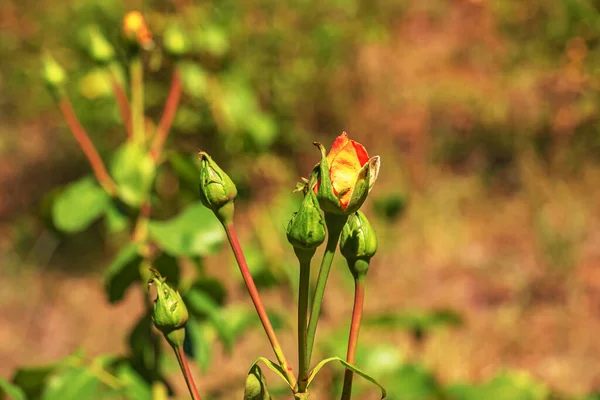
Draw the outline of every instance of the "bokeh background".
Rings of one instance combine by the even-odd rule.
[[[84,38],[91,26],[101,31],[118,50],[123,14],[132,9],[141,9],[159,45],[144,57],[147,116],[156,123],[162,112],[173,65],[161,50],[162,32],[173,19],[184,25],[192,47],[182,66],[183,94],[167,145],[171,153],[191,161],[199,148],[207,151],[230,173],[240,189],[236,218],[240,235],[269,306],[279,311],[283,344],[290,356],[295,352],[294,303],[294,277],[297,272],[292,251],[281,234],[298,200],[290,191],[320,158],[313,141],[329,145],[342,130],[383,160],[379,180],[364,207],[378,234],[381,246],[368,275],[365,324],[361,332],[359,365],[387,383],[392,399],[547,399],[551,398],[592,399],[600,386],[600,252],[600,114],[600,4],[591,0],[528,1],[488,0],[258,0],[232,1],[0,0],[0,376],[11,380],[19,367],[52,363],[80,350],[87,358],[127,351],[127,335],[144,308],[138,292],[132,288],[118,305],[108,303],[102,277],[123,239],[107,232],[101,220],[78,235],[67,235],[54,228],[50,212],[53,197],[67,184],[91,172],[40,76],[42,54],[49,51],[68,72],[68,92],[77,113],[103,158],[108,161],[125,136],[107,72],[89,59]],[[201,390],[217,398],[238,398],[247,369],[258,355],[272,356],[260,329],[251,329],[236,340],[231,354],[215,343],[209,368],[196,374]],[[352,281],[341,258],[336,260],[328,287],[318,338],[319,355],[344,355],[352,298]],[[195,197],[192,190],[183,190],[188,170],[173,163],[159,170],[155,190],[160,201],[152,217],[169,218]],[[227,304],[250,304],[226,246],[203,262],[206,274],[220,279],[228,290]],[[325,369],[320,388],[323,399],[339,381],[339,370]],[[175,366],[172,379],[180,399],[187,396]],[[367,384],[356,389],[361,398],[378,398]],[[496,393],[467,396],[466,386]]]

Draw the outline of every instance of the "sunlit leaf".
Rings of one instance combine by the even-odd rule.
[[[185,211],[173,218],[167,221],[151,221],[149,225],[149,231],[151,238],[157,242],[165,251],[175,256],[199,256],[211,254],[216,251],[223,242],[225,237],[223,228],[211,211],[198,202],[188,207]]]
[[[71,233],[83,231],[95,220],[105,213],[110,204],[110,197],[92,178],[88,177],[71,184],[59,195],[54,202],[52,214],[54,225],[60,230]]]
[[[26,400],[26,397],[24,391],[16,385],[10,383],[4,379],[0,378],[0,399],[5,395],[10,399],[15,400]]]
[[[150,155],[139,146],[134,143],[125,143],[117,152],[111,164],[111,173],[118,187],[118,193],[120,198],[127,204],[134,207],[139,207],[147,199],[153,180],[155,172],[155,165]]]

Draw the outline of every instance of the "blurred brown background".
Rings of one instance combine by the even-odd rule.
[[[388,342],[401,358],[423,365],[444,383],[486,381],[505,369],[527,371],[557,393],[578,397],[595,391],[600,384],[600,346],[595,333],[600,329],[600,194],[599,68],[600,4],[591,0],[532,1],[440,0],[348,0],[281,2],[265,0],[197,2],[193,1],[16,1],[0,0],[0,269],[0,376],[9,378],[17,366],[49,362],[83,347],[88,355],[124,351],[125,337],[142,306],[138,293],[132,292],[116,307],[107,303],[100,278],[117,245],[97,224],[81,235],[67,236],[53,229],[47,205],[55,189],[90,171],[40,78],[40,53],[50,51],[69,72],[69,88],[77,113],[106,160],[124,136],[105,76],[86,57],[78,36],[91,24],[99,25],[109,38],[118,37],[123,13],[134,8],[142,10],[158,40],[168,18],[180,16],[198,49],[184,77],[184,95],[169,141],[172,150],[193,155],[198,148],[209,150],[242,187],[237,216],[243,241],[272,257],[270,264],[281,276],[279,261],[293,257],[287,243],[269,239],[283,231],[287,198],[299,176],[306,176],[319,157],[311,142],[318,140],[328,146],[343,129],[383,160],[379,180],[364,208],[380,237],[380,248],[368,275],[366,313],[451,309],[461,316],[462,324],[420,333],[405,327],[363,327],[360,347]],[[253,359],[270,351],[259,331],[253,331],[238,342],[232,357],[216,352],[213,369],[199,380],[200,386],[218,388],[228,383],[220,372],[227,369],[241,378]],[[341,259],[337,261],[327,290],[320,338],[345,331],[351,308],[351,283]],[[146,58],[146,102],[149,117],[158,118],[169,83],[169,62],[157,51]],[[228,282],[233,302],[249,302],[239,285],[230,253],[226,249],[206,260],[207,270]],[[166,171],[158,180],[156,191],[174,204],[178,195],[177,176]],[[285,284],[267,288],[264,295],[279,308],[294,307]],[[285,348],[294,354],[294,328],[283,330]],[[216,79],[220,91],[209,89]]]

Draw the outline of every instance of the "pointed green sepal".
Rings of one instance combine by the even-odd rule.
[[[319,166],[319,174],[320,182],[317,196],[320,206],[324,211],[338,214],[343,213],[340,207],[340,203],[339,198],[335,195],[330,177],[329,166],[327,159],[327,153],[325,148],[321,143],[315,142],[313,144],[318,147],[318,148],[321,153],[321,160]]]

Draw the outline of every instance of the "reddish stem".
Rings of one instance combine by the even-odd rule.
[[[95,175],[100,183],[107,192],[113,196],[116,192],[116,186],[106,169],[103,162],[89,137],[77,117],[68,98],[64,95],[59,102],[59,107],[69,128],[88,160],[92,168]]]
[[[182,83],[180,69],[176,66],[173,72],[170,88],[166,101],[164,109],[152,146],[151,155],[156,162],[160,156],[163,147],[168,135],[178,107],[181,95]]]
[[[228,238],[247,288],[257,313],[280,365],[284,371],[292,388],[296,383],[296,379],[289,364],[286,359],[271,323],[261,300],[257,289],[249,269],[234,228],[233,224],[224,225]]]
[[[355,290],[353,312],[349,337],[346,361],[350,364],[355,364],[355,358],[363,310],[365,281],[364,276],[355,279]],[[346,368],[344,379],[342,396],[341,400],[349,400],[351,396],[353,375],[352,371]]]
[[[127,134],[128,138],[131,139],[133,134],[132,130],[131,121],[131,112],[129,102],[125,91],[115,76],[114,72],[111,71],[111,80],[113,92],[116,101],[118,105],[119,109]]]
[[[176,355],[181,369],[183,374],[191,396],[193,400],[201,400],[200,396],[193,377],[190,370],[185,353],[182,346],[178,346],[175,350]]]

